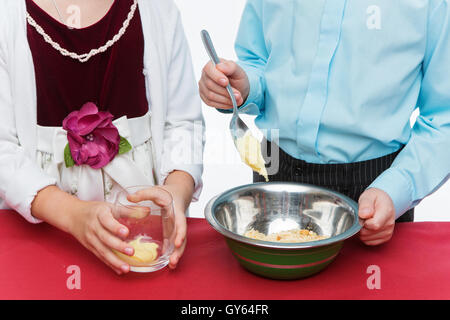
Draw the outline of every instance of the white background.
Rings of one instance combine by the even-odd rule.
[[[219,56],[231,60],[236,58],[234,50],[234,43],[245,0],[174,0],[180,9],[186,33],[191,49],[196,77],[200,79],[202,68],[208,60],[200,38],[200,32],[203,28],[209,31]],[[203,217],[203,211],[206,204],[212,197],[232,187],[253,182],[251,170],[239,161],[239,157],[233,146],[228,130],[229,115],[224,115],[203,104],[203,108],[206,124],[206,144],[204,160],[205,164],[204,179],[204,190],[199,202],[193,203],[190,210],[190,217]],[[415,221],[450,221],[450,181],[432,195],[423,200],[416,208]],[[253,125],[252,117],[245,117],[247,124]]]

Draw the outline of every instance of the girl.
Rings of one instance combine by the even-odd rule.
[[[203,147],[203,120],[189,53],[179,14],[173,2],[166,0],[78,0],[75,5],[68,0],[5,0],[0,15],[0,208],[13,208],[32,224],[44,221],[72,235],[119,274],[129,272],[129,266],[112,253],[112,248],[131,256],[134,251],[123,240],[129,231],[114,218],[107,202],[112,200],[117,192],[128,186],[159,184],[172,194],[176,213],[176,248],[170,259],[170,267],[175,267],[185,247],[186,226],[185,213],[192,199],[198,198],[201,188],[201,155]],[[139,197],[147,199],[152,192],[143,192]]]

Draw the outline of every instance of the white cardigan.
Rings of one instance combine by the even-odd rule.
[[[191,58],[178,10],[172,0],[139,0],[139,10],[141,17],[145,42],[144,57],[144,72],[146,79],[146,93],[152,112],[151,126],[155,160],[155,173],[158,183],[163,183],[168,174],[174,170],[182,170],[191,174],[195,182],[194,200],[198,198],[202,185],[201,177],[203,168],[201,163],[204,143],[204,125]],[[25,0],[2,0],[2,8],[0,12],[0,208],[13,208],[31,223],[39,222],[30,213],[31,204],[38,191],[57,182],[43,172],[36,163],[36,86],[33,61],[27,39],[26,7]]]

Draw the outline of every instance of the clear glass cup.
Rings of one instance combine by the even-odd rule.
[[[115,252],[122,260],[130,265],[130,270],[134,272],[153,272],[161,269],[168,265],[170,256],[173,252],[174,248],[175,233],[175,215],[173,207],[173,200],[171,194],[162,188],[157,186],[136,186],[127,188],[117,194],[114,206],[114,216],[119,222],[129,228],[129,234],[125,241],[134,248],[135,252],[133,256],[129,256],[123,253]],[[136,201],[132,195],[140,197],[142,201]]]

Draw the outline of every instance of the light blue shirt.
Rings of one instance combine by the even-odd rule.
[[[384,190],[393,199],[397,218],[442,184],[450,174],[450,0],[248,0],[243,15],[236,43],[236,50],[240,64],[246,71],[250,81],[250,94],[242,110],[257,115],[255,122],[260,129],[279,129],[279,143],[281,148],[293,157],[313,163],[346,163],[368,160],[389,154],[406,145],[391,167],[378,177],[370,186]],[[410,118],[416,107],[421,110],[413,129],[410,124]]]

